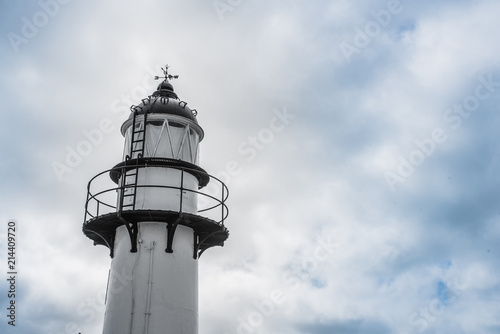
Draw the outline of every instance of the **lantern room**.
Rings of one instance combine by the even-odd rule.
[[[202,128],[198,124],[196,118],[197,110],[191,110],[184,101],[180,101],[174,91],[172,85],[164,80],[158,87],[157,91],[150,96],[143,99],[139,105],[131,107],[133,114],[122,126],[121,131],[125,138],[123,160],[139,158],[166,158],[183,161],[193,164],[198,164],[198,146],[204,135]],[[148,114],[147,121],[143,122],[146,111]],[[134,114],[136,118],[134,123]]]

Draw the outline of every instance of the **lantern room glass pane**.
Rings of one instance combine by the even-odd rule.
[[[198,164],[198,151],[199,137],[197,132],[190,128],[189,131],[190,142],[191,152],[191,159],[193,163]]]
[[[129,154],[130,150],[130,144],[132,128],[130,127],[129,126],[125,133],[125,142],[124,147],[123,156],[122,160],[124,161],[126,160],[126,156]]]
[[[185,125],[175,122],[168,122],[169,129],[171,142],[172,147],[174,156],[172,157],[175,159],[182,159],[183,154],[182,153],[182,146],[186,129]]]
[[[163,157],[172,158],[172,151],[170,146],[170,142],[168,136],[168,130],[165,121],[154,121],[148,123],[146,131],[146,148],[145,157]]]
[[[140,150],[144,144],[144,157],[152,157],[178,159],[190,162],[196,164],[198,163],[198,156],[199,136],[197,132],[192,129],[190,125],[175,121],[163,120],[147,120],[145,142],[141,141],[134,143],[134,150]],[[123,161],[130,153],[131,149],[133,126],[139,131],[143,129],[144,122],[138,122],[134,125],[129,127],[125,133],[125,145],[123,155]],[[136,141],[143,138],[144,133],[136,133]],[[132,159],[137,158],[140,152],[133,152]]]

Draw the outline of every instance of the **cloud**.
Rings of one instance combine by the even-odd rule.
[[[312,334],[335,333],[351,334],[372,333],[390,333],[390,329],[383,324],[379,323],[375,321],[357,320],[351,320],[349,321],[343,321],[335,322],[327,324],[301,324],[297,327],[304,333]]]
[[[22,35],[23,17],[30,19],[43,8],[37,3],[1,5],[2,31],[0,94],[3,100],[0,175],[2,208],[0,221],[17,220],[19,228],[20,323],[26,332],[63,333],[75,323],[83,334],[101,330],[103,316],[101,294],[105,288],[110,261],[106,247],[95,247],[81,232],[87,182],[96,174],[117,164],[122,158],[123,138],[119,130],[130,105],[155,89],[153,77],[166,62],[180,78],[172,83],[180,98],[198,111],[198,120],[206,135],[202,142],[200,165],[212,174],[223,177],[230,189],[229,239],[224,246],[208,250],[200,259],[200,333],[242,333],[249,325],[255,333],[407,333],[440,331],[496,333],[499,219],[498,198],[498,94],[496,90],[458,123],[445,120],[449,111],[475,93],[480,77],[488,74],[500,81],[496,35],[498,4],[494,1],[444,1],[428,3],[400,0],[402,10],[347,62],[339,46],[344,42],[354,44],[358,28],[364,30],[378,12],[388,9],[388,2],[321,2],[305,5],[299,1],[233,2],[222,18],[212,2],[166,3],[67,2],[16,52],[6,35],[11,32]],[[391,189],[384,174],[387,170],[397,174],[402,159],[410,160],[439,127],[447,139],[435,145],[418,166]],[[54,161],[67,165],[68,153],[81,149],[89,131],[99,130],[103,119],[113,125],[79,162],[59,179],[53,168]],[[451,304],[453,283],[461,287],[459,297]],[[331,254],[320,246],[322,242],[332,242]],[[448,302],[438,315],[436,301]],[[5,230],[0,233],[1,246],[5,245]],[[284,112],[294,117],[279,118]]]

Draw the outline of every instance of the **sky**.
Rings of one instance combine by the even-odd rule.
[[[271,0],[168,1],[22,0],[0,2],[0,91],[2,126],[0,133],[0,251],[2,278],[0,285],[1,332],[30,334],[95,333],[102,332],[106,283],[111,260],[107,247],[95,246],[82,232],[87,183],[93,176],[121,162],[124,141],[119,129],[129,114],[129,107],[153,92],[158,82],[153,79],[165,64],[180,78],[172,82],[179,97],[198,111],[197,120],[206,133],[201,145],[200,167],[225,181],[230,191],[227,227],[231,233],[225,245],[207,250],[199,260],[199,334],[275,333],[280,334],[321,334],[500,333],[500,325],[500,115],[499,1],[492,0],[383,1],[373,0],[291,1]],[[9,325],[8,224],[16,224],[16,327]]]

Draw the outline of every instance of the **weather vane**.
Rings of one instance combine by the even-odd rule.
[[[164,74],[164,76],[155,76],[154,79],[157,80],[161,78],[167,80],[176,79],[180,76],[178,75],[174,75],[168,74],[168,71],[169,67],[167,63],[163,69],[163,67],[161,68]]]

